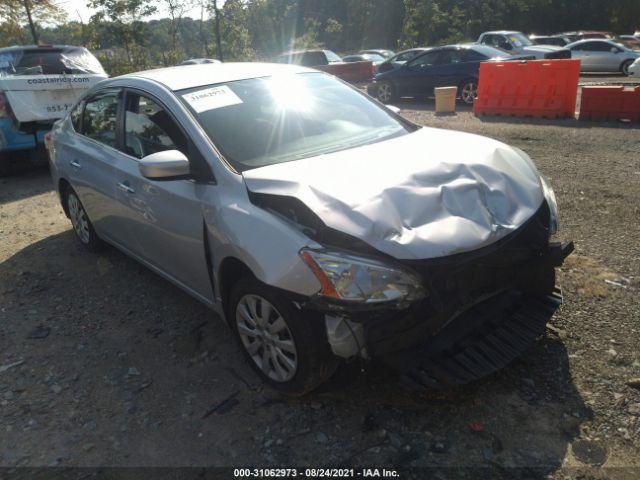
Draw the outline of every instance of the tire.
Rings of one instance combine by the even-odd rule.
[[[395,100],[397,97],[395,86],[389,82],[381,82],[378,86],[376,93],[376,96],[379,101],[383,103],[388,103]]]
[[[624,62],[623,62],[620,68],[621,73],[626,76],[630,76],[629,67],[633,64],[633,60],[628,60]]]
[[[467,79],[461,83],[459,87],[460,94],[460,99],[467,105],[472,106],[477,96],[478,83],[476,79]]]
[[[297,310],[293,304],[267,286],[253,278],[242,278],[232,288],[230,298],[230,323],[247,360],[263,381],[276,390],[287,395],[299,396],[309,392],[327,380],[335,371],[339,363],[339,358],[332,354],[326,338],[326,332],[323,317],[319,314]]]
[[[64,192],[65,205],[76,236],[82,245],[89,251],[94,253],[103,250],[105,246],[104,242],[98,237],[90,220],[76,193],[71,187],[67,187]]]

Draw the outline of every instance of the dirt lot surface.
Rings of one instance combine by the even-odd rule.
[[[202,305],[113,248],[95,256],[80,248],[52,189],[47,171],[24,171],[0,179],[0,466],[353,466],[431,467],[432,478],[464,477],[485,478],[640,478],[640,390],[625,384],[640,375],[640,128],[627,124],[499,118],[478,119],[466,110],[450,116],[435,116],[432,103],[399,103],[405,116],[425,125],[463,130],[494,137],[527,151],[554,186],[561,211],[561,239],[573,239],[578,249],[558,274],[566,302],[554,317],[547,333],[520,360],[485,380],[454,390],[415,394],[399,389],[395,378],[355,364],[342,367],[326,387],[304,398],[287,399],[264,387],[243,359],[227,328]]]

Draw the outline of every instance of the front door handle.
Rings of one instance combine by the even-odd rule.
[[[125,183],[123,182],[117,184],[118,189],[122,191],[130,194],[134,194],[135,192],[135,190]]]
[[[69,165],[73,167],[77,169],[83,168],[82,167],[79,161],[74,159],[75,160],[70,161]]]

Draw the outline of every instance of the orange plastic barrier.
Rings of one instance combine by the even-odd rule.
[[[574,117],[580,68],[580,59],[559,59],[557,60],[544,60],[493,62],[485,62],[480,64],[478,95],[473,108],[475,115],[505,115],[556,118]]]
[[[628,90],[621,86],[586,86],[582,88],[580,112],[580,120],[618,120],[623,119],[635,122],[640,121],[640,86]]]

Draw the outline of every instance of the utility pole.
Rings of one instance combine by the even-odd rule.
[[[32,18],[31,11],[29,4],[29,0],[23,0],[23,4],[25,8],[27,16],[30,29],[34,43],[34,44],[38,45],[39,41],[36,29]]]
[[[215,33],[216,37],[217,49],[218,58],[220,61],[224,61],[222,51],[220,32],[220,12],[217,4],[217,0],[213,0],[213,5],[215,16]]]

